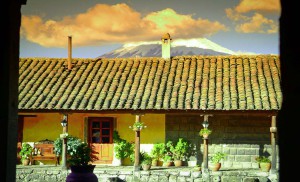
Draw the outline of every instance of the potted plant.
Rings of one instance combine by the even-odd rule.
[[[193,167],[195,167],[197,164],[197,155],[198,155],[197,151],[197,147],[195,143],[190,143],[189,146],[189,150],[187,152],[187,162],[188,166]]]
[[[135,131],[139,131],[147,127],[147,126],[144,125],[144,122],[134,122],[133,126],[130,126],[128,127]]]
[[[67,161],[71,167],[74,166],[84,166],[91,165],[91,162],[95,161],[96,159],[94,155],[93,156],[93,151],[92,149],[87,143],[83,142],[79,144],[72,153],[71,152],[69,158]]]
[[[213,131],[207,128],[202,128],[199,133],[199,135],[204,137],[205,138],[209,137],[207,136],[210,135],[212,132]]]
[[[182,162],[184,159],[189,149],[189,145],[187,141],[186,142],[183,138],[179,138],[175,145],[172,141],[167,142],[167,145],[170,149],[171,154],[172,152],[172,156],[174,160],[174,165],[177,166],[182,166]]]
[[[122,165],[125,158],[130,158],[130,157],[134,152],[134,144],[127,142],[129,141],[123,140],[121,141],[114,146],[114,150],[116,158],[121,160],[121,165]]]
[[[166,154],[165,156],[164,154],[163,161],[163,166],[168,167],[170,167],[172,164],[172,156],[168,154]]]
[[[199,165],[197,165],[193,167],[193,171],[201,171],[201,166]]]
[[[268,172],[269,172],[269,171],[271,168],[271,161],[268,157],[264,156],[259,156],[255,158],[256,162],[260,163],[259,164],[259,168],[260,166],[261,171]]]
[[[98,182],[98,178],[97,177],[93,172],[96,165],[94,165],[91,163],[97,159],[93,154],[93,150],[87,143],[83,142],[76,146],[74,152],[70,153],[67,162],[70,166],[71,172],[67,177],[66,182],[77,181],[85,181]]]
[[[163,143],[155,143],[153,146],[153,147],[150,152],[150,154],[153,160],[152,159],[152,164],[153,166],[157,166],[158,165],[158,161],[162,160],[163,157],[165,153],[165,144]]]
[[[67,138],[67,152],[68,156],[72,154],[76,151],[77,146],[79,146],[82,142],[80,138],[74,136],[68,135]],[[57,138],[54,142],[54,150],[57,156],[61,156],[62,154],[62,140],[61,138]]]
[[[221,164],[220,162],[223,158],[224,160],[227,155],[226,153],[218,152],[214,154],[209,158],[209,159],[211,163],[210,167],[212,171],[217,171],[221,168]]]
[[[30,156],[32,155],[33,149],[31,145],[27,143],[23,143],[22,146],[21,151],[20,149],[19,155],[21,156],[21,160],[23,165],[28,165],[30,161]]]
[[[152,158],[149,154],[145,152],[141,152],[141,153],[140,157],[141,155],[140,161],[141,159],[141,165],[142,169],[147,171],[148,170],[151,168]]]

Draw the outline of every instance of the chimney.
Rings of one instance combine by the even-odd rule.
[[[71,70],[72,68],[72,61],[71,63],[72,59],[72,36],[68,36],[68,70]]]
[[[170,59],[171,55],[171,40],[172,40],[169,33],[167,33],[163,35],[161,39],[162,41],[162,58],[169,59]]]

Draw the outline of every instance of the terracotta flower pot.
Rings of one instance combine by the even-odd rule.
[[[172,164],[172,162],[163,162],[163,166],[168,167],[170,167]]]
[[[154,160],[156,159],[152,160],[152,166],[158,166],[158,160]]]
[[[265,172],[269,172],[271,168],[271,163],[264,163],[262,162],[259,164],[260,166],[261,171]]]
[[[174,165],[177,167],[182,166],[182,160],[174,160]]]
[[[208,138],[209,135],[207,134],[203,134],[203,138],[205,139]]]
[[[142,169],[146,171],[150,170],[151,166],[151,164],[142,164]]]
[[[209,168],[213,171],[219,171],[219,170],[221,167],[221,163],[212,163]]]
[[[194,168],[193,166],[193,171],[201,171],[201,167],[199,166],[195,166]]]
[[[22,162],[22,164],[27,166],[28,164],[29,166],[30,160],[31,159],[23,159]]]

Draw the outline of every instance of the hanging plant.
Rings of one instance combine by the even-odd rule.
[[[199,133],[200,136],[202,136],[206,137],[212,133],[212,130],[211,130],[207,128],[202,128]]]
[[[136,122],[131,126],[128,127],[135,131],[139,131],[147,127],[148,126],[145,126],[143,122]]]

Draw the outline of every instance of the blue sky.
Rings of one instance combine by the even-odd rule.
[[[27,4],[22,6],[22,18],[20,48],[20,57],[67,57],[67,46],[68,36],[71,35],[73,46],[72,56],[82,58],[95,58],[114,49],[121,47],[124,43],[146,41],[158,41],[165,32],[170,33],[173,39],[206,38],[226,48],[239,53],[274,54],[279,54],[279,32],[280,0],[166,0],[129,0],[125,1],[113,0],[27,0]]]

